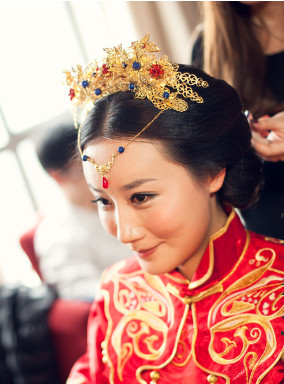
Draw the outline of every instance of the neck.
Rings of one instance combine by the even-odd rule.
[[[265,54],[270,54],[278,52],[284,49],[284,2],[268,1],[269,2],[264,2],[258,2],[257,1],[255,5],[251,5],[252,15],[252,20],[255,25],[255,31],[256,35],[259,40]]]

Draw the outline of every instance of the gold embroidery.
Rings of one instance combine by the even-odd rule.
[[[203,300],[203,299],[216,293],[223,292],[223,288],[222,284],[217,283],[217,284],[211,287],[205,291],[191,297],[186,297],[184,301],[186,303],[194,303]]]
[[[232,294],[233,298],[226,297],[226,301],[221,308],[221,314],[224,316],[230,316],[249,311],[256,308],[256,314],[264,316],[269,319],[279,317],[283,314],[283,308],[278,304],[282,297],[281,292],[276,296],[276,291],[281,289],[281,285],[279,281],[279,283],[268,284],[271,278],[274,282],[276,278],[274,276],[270,276],[270,279],[263,279],[251,286],[249,291],[241,291],[238,295]],[[215,316],[211,316],[214,320],[216,316],[215,312]],[[281,278],[279,277],[279,278],[281,282]]]
[[[194,302],[192,305],[192,311],[193,325],[194,331],[192,341],[192,353],[193,359],[196,364],[199,368],[205,372],[209,373],[210,375],[214,375],[222,377],[226,380],[226,384],[230,384],[230,380],[228,376],[220,373],[210,371],[206,368],[201,365],[197,360],[196,354],[195,351],[195,346],[197,338],[198,332],[198,328],[196,316],[196,310]]]
[[[240,290],[252,284],[260,278],[273,263],[275,259],[275,254],[274,250],[270,249],[272,252],[272,256],[271,258],[265,265],[250,272],[241,278],[231,285],[230,286],[221,296],[227,295],[234,291]],[[256,257],[260,255],[261,249],[259,252],[258,250]],[[220,296],[219,301],[221,298]]]
[[[175,366],[179,367],[183,367],[187,364],[191,357],[191,349],[190,347],[185,340],[188,336],[184,329],[183,329],[179,340],[178,343],[177,351],[175,356],[171,363]]]
[[[201,285],[209,279],[212,274],[214,266],[214,246],[213,242],[219,237],[223,235],[228,229],[229,226],[231,222],[234,218],[236,214],[234,208],[228,217],[226,222],[224,226],[217,232],[213,235],[211,237],[209,241],[209,265],[208,270],[203,277],[193,282],[190,282],[189,286],[190,290],[196,288]]]
[[[114,293],[113,295],[115,308],[123,315],[112,334],[111,342],[117,356],[117,374],[121,381],[123,381],[123,372],[125,365],[134,352],[136,356],[149,361],[153,361],[158,358],[164,353],[167,341],[168,325],[163,319],[166,316],[172,325],[174,318],[174,308],[168,292],[158,276],[147,275],[144,280],[143,276],[135,276],[131,279],[125,279],[123,275],[116,274],[111,277],[114,285]],[[129,342],[122,341],[125,334],[129,340]]]
[[[282,270],[278,270],[273,268],[269,268],[270,271],[278,273],[284,275],[284,271]]]
[[[223,287],[222,285],[218,283],[215,285],[209,288],[205,291],[201,292],[197,295],[181,297],[180,294],[179,290],[174,286],[168,282],[167,286],[167,290],[173,295],[179,299],[185,304],[189,304],[200,301],[209,296],[219,292],[223,292]]]
[[[189,286],[190,289],[194,289],[201,285],[209,279],[213,272],[214,266],[214,246],[213,241],[222,235],[226,232],[228,228],[230,223],[234,217],[235,216],[235,212],[233,209],[232,211],[226,222],[224,227],[222,228],[212,236],[211,237],[209,241],[209,264],[207,272],[199,279],[190,283]]]
[[[250,234],[247,230],[246,232],[246,241],[244,247],[240,256],[237,262],[231,271],[231,272],[226,275],[220,282],[221,283],[222,283],[228,279],[237,269],[242,261],[247,251],[248,245],[249,247],[250,238]]]
[[[284,240],[278,239],[271,237],[266,236],[265,239],[267,241],[272,242],[278,244],[284,244]]]
[[[151,370],[153,369],[157,370],[161,369],[166,366],[172,361],[176,354],[178,346],[178,342],[179,342],[184,325],[188,314],[189,309],[189,305],[186,305],[185,308],[184,313],[182,318],[177,332],[175,344],[172,352],[170,356],[164,363],[159,366],[155,366],[147,365],[140,367],[136,370],[136,377],[137,381],[141,384],[148,384],[142,378],[141,376],[143,371],[147,370]]]
[[[225,349],[221,354],[220,352],[220,356],[223,356],[229,353],[230,350],[235,347],[235,348],[237,347],[236,342],[231,340],[228,338],[225,337],[220,340],[225,344],[226,347]]]
[[[234,301],[232,306],[230,310],[226,313],[229,315],[231,315],[247,311],[255,308],[255,304],[247,303],[242,301],[236,302],[238,301]]]
[[[259,377],[256,382],[256,384],[259,384],[264,377],[271,371],[280,359],[282,354],[284,355],[284,346],[282,350],[279,354],[275,360],[273,364],[271,364],[267,370],[261,375]]]
[[[268,318],[273,319],[271,318],[281,317],[284,313],[284,308],[279,305],[279,301],[283,299],[281,283],[277,283],[265,286],[266,289],[265,289],[264,293],[260,299],[258,304],[257,307],[257,313],[260,314],[264,315]],[[276,296],[275,291],[279,290],[279,294]]]
[[[117,357],[117,374],[120,380],[123,381],[123,372],[126,364],[130,357],[134,354],[142,359],[153,361],[157,359],[165,352],[168,330],[172,325],[174,321],[174,309],[171,297],[160,277],[142,273],[132,273],[130,277],[119,273],[119,269],[116,265],[110,272],[106,279],[112,282],[114,288],[113,299],[116,310],[121,314],[121,318],[114,330],[112,330],[112,323],[108,308],[106,312],[107,319],[111,321],[111,325],[108,326],[108,330],[111,335],[111,340],[106,338],[107,346],[110,341]],[[112,363],[108,361],[109,366],[112,368]],[[114,376],[112,371],[111,376],[112,381]]]
[[[104,298],[104,310],[107,320],[107,325],[108,323],[105,340],[103,345],[105,348],[106,352],[104,356],[107,363],[110,369],[110,373],[109,378],[110,384],[114,384],[114,367],[111,360],[109,358],[107,350],[107,346],[109,342],[110,339],[113,326],[113,322],[109,311],[109,305],[110,301],[109,292],[102,290],[102,294]]]
[[[276,349],[277,345],[274,331],[270,321],[284,314],[284,308],[280,306],[280,299],[284,296],[275,292],[281,289],[281,284],[282,278],[279,276],[271,276],[261,279],[251,286],[249,291],[245,290],[244,278],[246,280],[248,275],[253,274],[253,279],[248,279],[249,283],[264,272],[264,268],[266,271],[273,261],[275,255],[272,251],[272,257],[267,264],[248,274],[235,283],[234,289],[239,286],[242,290],[236,295],[230,287],[222,296],[231,293],[231,299],[227,296],[223,298],[224,305],[221,301],[217,307],[223,316],[230,316],[229,318],[221,321],[211,326],[210,324],[216,318],[217,313],[210,313],[208,320],[208,325],[211,335],[211,339],[209,347],[209,352],[212,359],[219,364],[226,364],[235,363],[242,359],[247,378],[247,384],[251,383],[256,370],[264,361],[272,356]],[[260,346],[257,347],[257,352],[250,347],[257,343],[261,336],[266,340],[266,346],[259,352]],[[222,341],[225,346],[223,351],[216,351],[214,347],[215,339],[218,346],[218,340]],[[241,314],[239,313],[250,311],[255,308],[256,314],[245,313]],[[222,333],[232,337],[221,338]],[[261,249],[257,256],[261,256]],[[247,303],[252,305],[246,308]],[[276,284],[275,280],[280,280]],[[232,350],[236,352],[232,355]],[[231,315],[235,311],[234,316]]]
[[[230,364],[235,363],[243,359],[243,363],[247,374],[247,383],[250,383],[257,368],[267,359],[272,356],[276,349],[276,340],[273,328],[269,321],[263,316],[252,314],[245,314],[232,317],[219,322],[210,328],[211,338],[209,346],[209,353],[213,361],[217,362],[219,364]],[[233,346],[237,355],[238,356],[230,357],[229,350],[221,352],[217,352],[214,347],[215,340],[220,339],[220,334],[224,333],[227,334],[231,331],[235,331],[232,336],[235,340],[236,347]],[[258,343],[261,337],[261,336],[266,339],[266,345],[262,353],[257,354],[255,351],[248,350],[251,346]],[[252,328],[248,326],[252,324],[258,324]],[[258,344],[258,350],[261,348]],[[224,356],[228,355],[227,358]]]
[[[275,250],[268,248],[270,249],[264,249],[271,251],[271,259],[262,266],[250,272],[244,276],[228,287],[223,293],[216,301],[212,307],[209,312],[208,321],[208,327],[212,318],[214,319],[213,313],[214,313],[216,307],[219,306],[221,301],[231,293],[238,290],[244,289],[248,286],[252,284],[262,276],[270,267],[273,263],[275,259]],[[236,270],[246,251],[249,243],[249,234],[247,231],[247,241],[241,256],[238,262],[231,273],[224,278],[220,283],[222,283]],[[256,256],[259,258],[262,257],[261,252],[264,250],[262,249],[257,252]],[[224,311],[221,313],[224,314]]]
[[[168,273],[165,273],[165,276],[170,280],[172,280],[179,284],[187,285],[187,287],[190,283],[190,280],[189,280],[185,278],[179,278]]]

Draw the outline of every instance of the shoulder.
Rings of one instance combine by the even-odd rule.
[[[284,240],[282,240],[257,234],[253,232],[249,232],[250,234],[250,242],[251,254],[254,255],[255,262],[268,261],[269,267],[271,269],[278,270],[283,273],[284,247]],[[252,261],[249,262],[252,263]]]

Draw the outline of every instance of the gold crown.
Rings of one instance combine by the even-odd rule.
[[[206,88],[209,84],[193,74],[178,72],[178,64],[172,64],[166,55],[158,59],[152,54],[161,51],[154,43],[149,41],[149,34],[139,41],[133,42],[127,50],[123,49],[121,43],[119,46],[109,49],[104,49],[107,54],[101,66],[96,61],[90,64],[83,70],[82,66],[78,65],[70,71],[66,70],[64,72],[66,76],[66,84],[70,87],[69,94],[70,98],[75,106],[81,106],[86,114],[90,111],[97,100],[107,95],[122,91],[133,91],[136,98],[147,98],[153,103],[155,107],[161,110],[172,109],[182,112],[188,109],[188,102],[178,97],[179,95],[201,104],[204,100],[197,93],[192,90],[191,86],[195,85]],[[169,88],[175,90],[172,93]]]
[[[97,164],[93,158],[83,154],[80,143],[80,126],[78,132],[78,146],[82,160],[90,162],[103,179],[103,188],[108,188],[108,182],[105,176],[111,169],[117,156],[122,153],[136,139],[157,119],[164,110],[171,109],[181,112],[188,110],[188,104],[183,98],[187,98],[198,103],[204,103],[202,98],[190,87],[194,85],[204,88],[208,87],[208,83],[195,75],[178,71],[179,66],[170,62],[167,56],[162,56],[159,60],[152,54],[161,51],[154,43],[149,41],[149,33],[143,39],[132,43],[128,50],[123,49],[122,45],[109,49],[104,49],[107,54],[101,66],[96,62],[90,64],[83,70],[82,66],[78,65],[70,71],[65,70],[66,84],[70,87],[69,95],[74,107],[79,106],[83,109],[84,114],[87,115],[93,107],[95,102],[102,97],[118,92],[130,91],[134,92],[135,97],[142,99],[148,98],[160,111],[144,128],[125,144],[119,147],[117,151],[113,153],[110,160],[104,164]],[[76,109],[72,109],[76,127],[78,129]]]

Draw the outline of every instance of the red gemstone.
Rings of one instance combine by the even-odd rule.
[[[70,87],[69,94],[71,102],[72,100],[75,96],[75,92],[73,88],[72,90]]]
[[[163,76],[164,74],[164,70],[162,66],[158,64],[154,64],[150,67],[149,71],[152,77],[154,78],[158,78]]]
[[[103,188],[106,189],[107,189],[109,185],[107,180],[104,176],[103,179]]]
[[[109,72],[110,68],[111,67],[107,67],[106,64],[103,64],[102,67],[103,68],[102,73],[108,75],[112,74]]]

